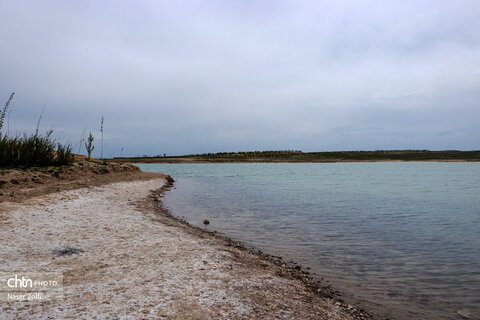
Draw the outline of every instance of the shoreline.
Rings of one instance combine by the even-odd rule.
[[[310,275],[309,266],[305,267],[292,260],[287,261],[281,256],[272,255],[257,248],[253,245],[247,245],[239,240],[235,240],[225,234],[195,226],[184,219],[175,216],[168,209],[164,207],[162,199],[166,192],[174,186],[175,180],[169,176],[168,183],[156,192],[152,193],[153,196],[154,208],[158,213],[183,225],[187,228],[188,232],[212,237],[223,242],[225,246],[235,248],[256,256],[260,259],[272,263],[279,269],[279,273],[283,276],[292,277],[300,281],[310,290],[315,294],[320,296],[323,299],[331,299],[337,306],[346,310],[354,315],[356,319],[383,319],[379,315],[361,308],[363,307],[356,306],[357,302],[353,302],[354,305],[346,303],[343,298],[343,293],[328,285],[324,285],[320,279],[320,274],[316,277]],[[155,195],[161,195],[159,198]]]
[[[475,180],[476,164],[419,164],[358,165],[363,170],[350,174],[356,165],[320,166],[244,165],[204,166],[148,165],[137,164],[144,170],[171,172],[178,180],[174,190],[163,199],[165,206],[177,217],[184,219],[198,227],[222,232],[236,240],[308,266],[314,271],[314,278],[325,277],[340,292],[348,303],[359,305],[386,318],[402,319],[417,318],[443,318],[447,319],[474,318],[478,311],[472,298],[475,288],[474,281],[464,282],[470,276],[454,264],[461,260],[467,270],[475,270],[472,262],[475,257],[464,253],[460,248],[472,249],[471,242],[450,247],[448,243],[431,241],[429,246],[424,246],[433,238],[421,235],[417,238],[404,235],[415,234],[419,230],[434,231],[438,239],[445,239],[452,235],[462,239],[476,239],[470,228],[459,234],[463,227],[457,222],[470,221],[477,201]],[[438,286],[431,286],[425,272],[436,279]],[[438,225],[450,226],[452,233],[445,234]],[[211,224],[205,226],[201,223],[208,218]],[[446,247],[452,249],[448,254],[441,250]],[[320,201],[312,201],[317,194]],[[385,205],[385,199],[392,201]],[[457,211],[450,211],[453,206]],[[431,208],[438,208],[438,213]],[[424,218],[430,223],[423,223]],[[433,259],[430,252],[435,252]]]
[[[154,288],[146,284],[150,291],[165,286],[176,292],[176,296],[154,296],[151,303],[163,303],[162,312],[153,304],[146,306],[137,316],[157,310],[159,317],[176,318],[237,318],[280,317],[304,319],[366,319],[379,318],[361,309],[357,309],[342,302],[339,293],[332,289],[323,287],[297,265],[284,262],[281,258],[269,255],[222,235],[192,226],[186,222],[172,216],[158,201],[160,195],[171,187],[173,180],[165,175],[148,176],[138,171],[122,178],[128,181],[107,182],[106,175],[101,175],[102,179],[70,184],[69,190],[61,191],[54,188],[43,194],[10,199],[0,204],[0,227],[12,229],[8,240],[18,251],[12,254],[12,248],[2,247],[3,255],[6,259],[1,265],[2,269],[33,267],[37,264],[43,269],[58,270],[63,268],[66,275],[66,296],[73,300],[59,305],[65,311],[59,312],[51,302],[43,306],[34,303],[20,302],[4,306],[5,315],[15,318],[23,314],[26,319],[53,313],[59,317],[74,311],[89,317],[97,315],[128,315],[121,304],[103,307],[95,300],[84,300],[86,290],[98,280],[98,275],[83,271],[99,268],[107,275],[119,273],[118,268],[132,270],[124,274],[131,276],[136,272],[153,269],[162,274],[167,274],[187,285],[181,290],[168,282],[159,282]],[[78,255],[52,258],[52,244],[69,243],[77,244],[81,250]],[[132,241],[142,246],[149,242],[158,243],[146,252],[151,258],[142,255],[136,259],[118,260],[115,256],[127,257],[139,254],[130,247]],[[119,288],[107,281],[98,295],[113,299],[112,293]],[[204,305],[196,303],[190,296],[198,293],[189,291],[190,286],[203,288],[200,293],[205,299]],[[223,297],[224,303],[217,302],[205,310],[205,305],[218,298],[218,292],[231,292]],[[182,243],[187,250],[172,252],[160,248],[165,245],[176,251],[175,242]],[[194,306],[195,314],[184,314],[185,304]],[[94,304],[91,311],[82,309],[82,303]],[[160,188],[150,188],[156,181],[165,181]],[[205,266],[212,265],[212,269],[198,266],[198,254]],[[143,289],[127,287],[121,290],[128,292]],[[121,302],[128,305],[138,303],[131,299]],[[170,261],[162,258],[170,255],[177,257]],[[219,279],[213,284],[209,282],[212,276]],[[23,219],[26,213],[33,215],[31,219]],[[117,219],[125,223],[109,225]],[[52,226],[40,227],[51,220]],[[91,217],[91,209],[100,216]],[[61,219],[71,212],[71,219]],[[118,245],[100,242],[99,238]],[[72,287],[85,293],[79,295]],[[126,235],[134,231],[135,238]],[[89,234],[96,228],[100,233]],[[28,239],[35,239],[36,243],[29,243]],[[164,230],[164,234],[158,234],[159,229]],[[236,283],[232,289],[229,283]]]

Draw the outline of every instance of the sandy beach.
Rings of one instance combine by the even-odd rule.
[[[369,318],[367,314],[316,291],[314,286],[309,286],[300,271],[262,257],[223,237],[193,228],[163,212],[158,204],[158,198],[168,182],[164,175],[146,176],[137,171],[138,181],[133,174],[123,181],[78,186],[72,190],[50,192],[14,201],[3,201],[0,205],[1,250],[0,271],[5,272],[27,271],[36,272],[62,272],[64,299],[39,302],[1,302],[2,318],[7,319],[182,319],[358,319]]]

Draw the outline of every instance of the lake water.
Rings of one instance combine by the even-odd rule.
[[[169,174],[176,180],[175,187],[165,195],[164,203],[174,216],[181,216],[194,225],[201,226],[204,219],[210,220],[209,230],[215,230],[272,254],[295,260],[331,282],[333,287],[345,293],[346,299],[392,319],[464,319],[461,314],[480,320],[480,163],[441,163],[381,162],[377,163],[282,163],[220,164],[138,164],[142,170]]]

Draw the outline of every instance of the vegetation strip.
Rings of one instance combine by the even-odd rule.
[[[153,163],[159,163],[163,162],[168,163],[215,162],[337,162],[360,161],[480,161],[480,150],[470,151],[462,151],[452,150],[440,151],[418,150],[379,150],[375,151],[346,151],[324,152],[309,152],[305,153],[301,151],[264,151],[242,152],[230,152],[198,154],[179,156],[129,157],[121,157],[113,158],[113,161],[122,162]]]

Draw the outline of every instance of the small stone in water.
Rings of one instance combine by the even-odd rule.
[[[209,220],[206,219],[203,221],[204,225],[208,225],[210,223]]]
[[[470,310],[465,309],[461,309],[456,312],[461,316],[466,319],[472,319],[472,316],[470,312],[468,311]]]

